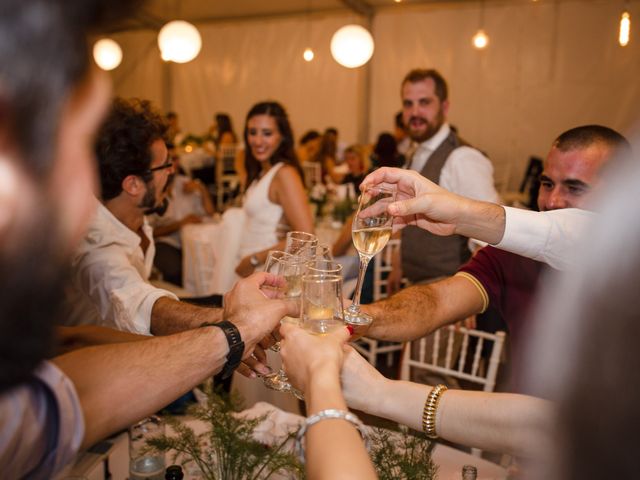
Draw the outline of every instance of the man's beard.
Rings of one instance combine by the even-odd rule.
[[[0,392],[28,380],[39,363],[53,353],[53,326],[60,323],[65,290],[69,277],[70,258],[64,258],[63,252],[68,251],[56,229],[56,216],[49,210],[19,234],[25,241],[18,247],[21,251],[10,251],[0,245],[0,353]],[[5,232],[8,237],[12,232]]]
[[[423,117],[416,117],[414,116],[410,117],[408,125],[409,125],[408,131],[410,135],[412,140],[417,143],[421,143],[428,140],[434,136],[439,130],[444,123],[445,119],[442,110],[440,110],[437,115],[434,122],[430,122]],[[419,119],[426,123],[427,129],[422,133],[415,133],[411,130],[410,123],[415,119]]]
[[[147,189],[143,198],[138,208],[142,208],[145,215],[149,215],[156,214],[162,217],[166,212],[169,205],[169,200],[166,196],[160,203],[156,203],[156,189],[154,185],[149,182],[147,184]],[[166,193],[172,184],[175,176],[173,174],[168,177],[164,187],[163,188],[163,193]]]

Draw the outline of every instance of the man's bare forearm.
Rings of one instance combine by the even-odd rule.
[[[483,298],[473,283],[466,279],[458,276],[454,276],[426,285],[417,285],[403,290],[387,299],[368,305],[362,306],[363,310],[373,316],[374,320],[367,334],[370,337],[382,340],[399,341],[409,341],[425,336],[443,326],[457,322],[482,311],[483,305]]]
[[[164,337],[157,337],[141,342],[122,343],[85,348],[57,357],[54,361],[72,381],[80,398],[86,425],[86,431],[82,446],[88,446],[105,437],[158,410],[221,369],[225,362],[229,350],[228,343],[222,331],[217,328],[205,328]]]
[[[168,297],[161,297],[155,303],[153,307],[151,319],[151,333],[154,335],[167,335],[199,327],[201,325],[206,322],[215,323],[222,320],[222,309],[201,307],[178,301]]]
[[[151,337],[94,325],[81,325],[72,327],[58,326],[56,328],[57,346],[56,355],[61,355],[80,348],[84,348],[90,346],[146,340]]]
[[[503,207],[494,203],[465,199],[461,206],[459,218],[455,228],[456,233],[460,235],[472,238],[492,244],[498,244],[503,237],[505,229],[505,212]]]
[[[411,287],[403,290],[385,300],[362,306],[363,311],[373,316],[374,320],[366,336],[381,340],[398,341],[407,341],[419,338],[430,333],[441,326],[437,318],[437,301],[433,291],[428,285]]]

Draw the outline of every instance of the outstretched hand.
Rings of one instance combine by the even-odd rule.
[[[444,189],[414,171],[387,167],[383,167],[369,174],[361,184],[361,190],[373,186],[393,187],[397,189],[396,201],[388,205],[387,209],[390,214],[394,216],[394,232],[408,225],[415,225],[436,235],[447,236],[456,233],[460,215],[465,207],[467,200]],[[361,211],[360,215],[368,216],[380,213],[367,210]]]
[[[309,333],[297,326],[285,323],[280,328],[280,333],[282,337],[280,353],[283,361],[283,366],[292,385],[305,393],[316,376],[324,374],[339,376],[344,358],[343,346],[350,336],[350,331],[345,327],[324,335],[314,335]]]
[[[287,315],[298,315],[298,307],[294,301],[280,298],[276,289],[283,287],[285,282],[284,278],[261,271],[237,282],[229,293],[225,294],[223,318],[234,323],[239,330],[245,345],[244,359],[251,356],[257,343],[269,335],[276,327],[282,318]],[[263,290],[262,287],[271,287]]]

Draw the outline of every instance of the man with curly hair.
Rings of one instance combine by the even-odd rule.
[[[169,157],[164,138],[167,128],[160,114],[155,111],[149,102],[135,99],[127,100],[118,98],[113,101],[111,110],[97,136],[96,147],[101,192],[96,214],[75,256],[73,263],[73,288],[70,295],[71,314],[67,324],[91,323],[145,335],[165,335],[197,327],[203,323],[219,321],[222,310],[191,305],[180,301],[174,293],[154,286],[149,282],[155,251],[151,226],[147,222],[146,215],[165,212],[168,204],[167,191],[174,174],[174,165]]]

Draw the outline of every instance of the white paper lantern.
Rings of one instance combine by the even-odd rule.
[[[107,38],[103,38],[95,43],[93,49],[93,56],[96,63],[100,68],[107,71],[112,70],[119,66],[122,60],[123,55],[122,50],[118,43],[111,39]]]
[[[188,22],[176,20],[170,22],[163,26],[158,35],[158,43],[161,53],[162,58],[167,61],[172,61],[178,63],[185,63],[194,59],[200,51],[202,44],[201,37],[196,27]]]
[[[348,68],[355,68],[366,64],[372,56],[374,49],[374,42],[370,33],[364,27],[357,25],[347,25],[339,29],[333,36],[331,41],[330,48],[333,57],[339,64]]]

